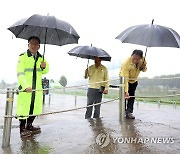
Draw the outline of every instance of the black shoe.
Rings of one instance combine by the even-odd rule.
[[[22,138],[26,138],[31,136],[31,135],[30,131],[26,129],[22,129],[20,132],[21,139]]]
[[[31,125],[32,126],[27,126],[26,130],[27,129],[29,131],[31,131],[29,132],[33,134],[36,133],[40,133],[41,132],[41,128],[39,127],[35,127]]]
[[[126,116],[127,119],[135,119],[135,115],[134,117],[132,113],[127,113]]]

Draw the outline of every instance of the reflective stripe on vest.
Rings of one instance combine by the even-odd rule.
[[[18,72],[17,74],[17,78],[18,77],[22,75],[26,75],[25,74],[24,72]]]
[[[25,75],[26,72],[33,72],[33,68],[28,68],[23,71],[25,72],[19,72],[17,73],[17,77],[22,76],[20,75]],[[39,72],[43,70],[41,68],[37,68],[36,71]]]
[[[27,68],[23,71],[26,72],[33,72],[33,68]],[[41,68],[37,68],[36,71],[39,72],[43,70]]]

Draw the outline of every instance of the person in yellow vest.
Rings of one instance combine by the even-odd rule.
[[[135,93],[137,85],[138,85],[138,81],[137,80],[139,75],[141,71],[145,72],[147,70],[146,63],[146,62],[143,56],[143,52],[140,50],[134,50],[131,56],[132,57],[127,58],[123,63],[121,67],[120,74],[118,75],[126,77],[125,78],[125,96],[127,104],[126,105],[126,118],[131,119],[135,119],[135,118],[132,113],[133,113],[133,109],[135,97]],[[130,97],[131,96],[133,97]]]
[[[85,79],[89,78],[89,85],[87,95],[87,105],[91,105],[93,104],[100,103],[102,99],[102,94],[108,94],[109,84],[109,79],[108,72],[107,68],[103,65],[101,63],[101,58],[97,57],[95,57],[94,63],[96,64],[92,65],[85,70]],[[95,107],[93,118],[99,118],[100,116],[100,106],[102,105],[93,106]],[[89,107],[88,107],[85,114],[85,119],[87,119],[91,118],[92,112],[93,107]],[[97,82],[102,82],[100,83],[95,83]],[[106,82],[103,82],[104,81]]]
[[[34,133],[41,132],[40,127],[36,127],[32,125],[33,122],[35,118],[35,116],[28,116],[31,115],[37,115],[42,113],[42,99],[43,95],[42,88],[42,75],[48,73],[49,69],[49,66],[46,60],[42,60],[44,59],[38,51],[40,47],[40,40],[37,36],[33,36],[28,39],[28,48],[27,52],[24,53],[19,56],[19,58],[17,66],[17,73],[19,90],[23,91],[25,92],[19,92],[17,100],[17,105],[16,114],[18,117],[20,124],[20,136],[23,137],[28,137],[32,135]],[[33,91],[33,89],[37,89],[39,91]]]

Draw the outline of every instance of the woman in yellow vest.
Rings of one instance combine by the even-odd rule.
[[[130,57],[124,61],[121,67],[120,76],[124,76],[125,78],[125,98],[127,99],[126,114],[126,118],[130,119],[134,119],[136,118],[132,115],[133,111],[133,107],[135,98],[135,91],[138,84],[138,83],[137,79],[141,71],[145,72],[147,70],[145,58],[144,60],[143,56],[143,52],[140,50],[134,50],[131,56],[132,57]],[[131,96],[133,97],[130,97]]]
[[[32,124],[35,118],[35,116],[27,116],[30,115],[37,115],[42,113],[42,95],[43,97],[42,88],[42,75],[47,73],[49,70],[49,66],[47,62],[46,62],[38,51],[40,47],[40,40],[37,36],[33,36],[28,39],[28,48],[27,52],[24,53],[19,56],[19,60],[17,66],[17,73],[19,89],[20,90],[25,91],[19,93],[17,101],[17,109],[16,113],[20,122],[20,136],[22,137],[26,137],[31,136],[31,134],[36,132],[40,132],[40,128],[38,127],[34,127]],[[38,91],[32,91],[32,89],[38,89]]]

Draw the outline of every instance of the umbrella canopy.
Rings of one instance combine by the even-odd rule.
[[[116,38],[117,39],[121,40],[122,43],[128,43],[142,45],[148,47],[171,47],[180,48],[180,37],[178,33],[172,29],[167,27],[162,26],[153,24],[154,20],[152,20],[152,24],[141,25],[133,26],[129,28],[128,28],[118,35]]]
[[[101,59],[102,60],[107,61],[111,61],[111,57],[107,52],[102,49],[90,46],[79,46],[74,48],[68,52],[69,55],[83,58],[90,59],[94,59],[96,57],[100,57]]]
[[[61,46],[67,44],[78,43],[79,36],[73,27],[68,23],[64,21],[60,20],[53,16],[44,16],[36,14],[28,18],[25,18],[18,21],[10,27],[7,29],[9,30],[18,38],[20,38],[28,40],[30,36],[38,36],[42,44],[48,44]],[[44,52],[45,50],[45,45],[44,47]]]

